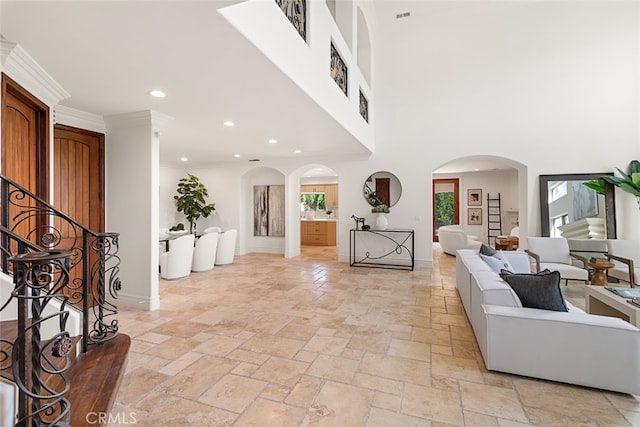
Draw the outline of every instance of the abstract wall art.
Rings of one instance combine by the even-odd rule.
[[[284,194],[284,185],[260,185],[253,187],[254,215],[254,236],[282,237],[285,235]]]
[[[597,215],[598,213],[597,193],[593,190],[583,185],[583,182],[576,181],[571,183],[573,195],[572,199],[573,207],[573,220],[592,217]]]

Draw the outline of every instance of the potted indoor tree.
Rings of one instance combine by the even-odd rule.
[[[174,196],[178,212],[182,212],[185,216],[190,226],[190,233],[195,233],[196,221],[201,217],[205,218],[211,215],[215,209],[215,203],[206,204],[205,198],[208,197],[208,192],[205,186],[199,180],[199,178],[189,173],[187,178],[180,178],[177,189],[178,195]]]

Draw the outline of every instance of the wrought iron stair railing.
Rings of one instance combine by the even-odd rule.
[[[67,303],[81,310],[83,314],[82,352],[86,352],[90,344],[99,344],[115,338],[118,334],[117,308],[113,301],[121,287],[119,275],[118,233],[97,233],[84,226],[10,179],[0,175],[0,267],[4,273],[11,274],[11,264],[8,259],[23,252],[44,251],[70,251],[69,281],[62,291],[68,298]]]
[[[82,311],[82,352],[86,353],[89,345],[103,343],[118,337],[117,307],[113,303],[121,286],[119,277],[118,234],[93,232],[13,181],[0,175],[0,271],[13,277],[13,289],[8,299],[0,302],[0,312],[7,310],[5,318],[15,318],[15,336],[0,336],[0,376],[12,380],[18,388],[17,426],[70,426],[69,412],[70,404],[67,398],[70,382],[66,374],[70,366],[70,351],[76,338],[70,336],[67,325],[71,305]],[[57,324],[53,337],[41,337],[41,328],[48,321]],[[54,307],[53,312],[44,313],[47,307]],[[50,304],[56,299],[57,305]]]

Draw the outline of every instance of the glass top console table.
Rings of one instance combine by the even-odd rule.
[[[390,269],[414,270],[414,230],[408,229],[392,229],[380,230],[372,229],[368,230],[354,229],[350,229],[349,256],[350,266],[369,267],[385,268]]]

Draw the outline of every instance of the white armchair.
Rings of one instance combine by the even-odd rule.
[[[441,248],[445,253],[455,256],[458,249],[479,249],[482,244],[482,242],[474,240],[474,236],[468,236],[464,230],[458,225],[439,226],[438,232],[438,236]]]
[[[188,276],[191,270],[194,248],[194,242],[195,238],[193,234],[186,234],[170,241],[169,250],[160,256],[160,274],[163,279],[175,279]]]
[[[528,247],[525,251],[535,260],[536,265],[535,272],[547,269],[560,272],[561,279],[565,279],[565,284],[570,280],[580,280],[588,283],[589,279],[589,273],[587,267],[587,258],[570,252],[568,242],[566,238],[535,237],[527,237]],[[582,263],[583,267],[573,265],[572,258],[577,260]]]
[[[640,240],[629,240],[607,239],[607,247],[608,251],[607,256],[610,261],[614,263],[614,267],[608,270],[608,276],[630,283],[630,287],[640,286]]]
[[[210,232],[203,235],[197,240],[193,252],[193,257],[191,271],[196,272],[200,272],[212,270],[214,267],[216,257],[218,240],[219,240],[219,233],[215,232]]]
[[[237,235],[237,229],[232,229],[221,233],[218,241],[215,265],[222,265],[229,264],[233,263],[235,252],[235,247]]]

